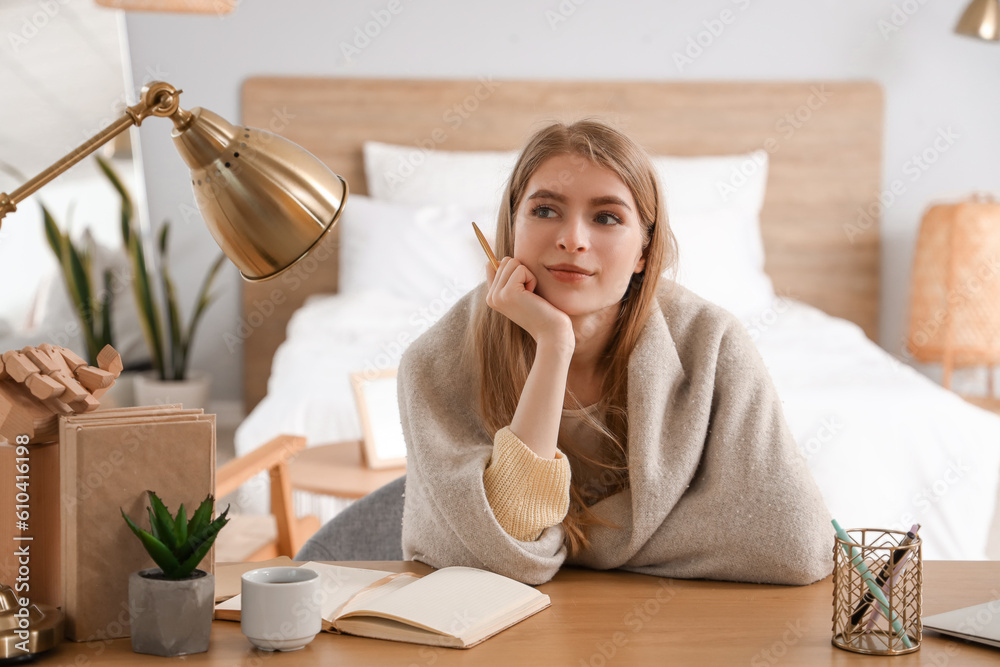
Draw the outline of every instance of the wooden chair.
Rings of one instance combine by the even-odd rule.
[[[305,437],[281,435],[245,456],[230,461],[216,471],[216,498],[220,499],[233,492],[260,472],[268,471],[270,476],[271,500],[271,517],[244,515],[234,515],[234,521],[243,529],[256,525],[254,532],[267,536],[264,544],[252,548],[241,560],[248,561],[264,560],[284,555],[293,558],[310,536],[320,528],[320,520],[316,516],[296,517],[292,500],[292,487],[288,464],[289,460],[306,448]],[[226,534],[226,528],[219,535],[219,541],[223,541]]]

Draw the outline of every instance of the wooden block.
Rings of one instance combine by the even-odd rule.
[[[54,397],[43,400],[44,405],[47,407],[52,414],[52,419],[57,419],[59,415],[70,415],[74,413],[73,409],[57,397]]]
[[[66,392],[59,397],[66,403],[71,403],[75,401],[82,400],[85,396],[90,395],[89,391],[73,377],[68,376],[61,372],[57,372],[49,376],[64,386]]]
[[[77,371],[80,366],[90,366],[83,358],[79,357],[76,353],[69,349],[58,346],[57,350],[72,371]]]
[[[36,373],[31,375],[25,380],[24,384],[31,392],[36,397],[43,401],[51,398],[58,397],[66,391],[66,387],[63,384],[48,376]]]
[[[3,362],[2,357],[0,357],[0,380],[6,379],[10,377],[6,371],[5,366]]]
[[[29,359],[45,374],[51,374],[60,369],[45,351],[40,349],[28,346],[20,351]]]
[[[81,399],[70,403],[69,405],[76,413],[87,412],[92,412],[101,406],[99,400],[88,393]]]
[[[39,373],[39,369],[26,357],[18,351],[7,351],[2,356],[6,370],[16,382],[22,383],[33,373]]]
[[[0,392],[0,443],[4,440],[10,440],[9,436],[4,437],[4,427],[14,407],[13,403]],[[4,382],[0,379],[0,386],[1,388]]]
[[[72,377],[75,369],[71,368],[61,353],[59,348],[48,343],[41,343],[38,347],[47,354],[52,361],[57,367],[58,370],[64,373],[68,376]]]
[[[123,364],[119,354],[111,345],[106,345],[100,352],[97,357],[98,365],[101,369],[110,372],[117,378],[123,370]]]
[[[106,371],[88,366],[85,366],[78,369],[76,373],[77,380],[85,387],[90,390],[103,389],[109,387],[114,383],[115,379],[114,375]]]

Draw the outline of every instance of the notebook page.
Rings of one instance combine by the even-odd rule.
[[[314,562],[307,562],[300,567],[315,570],[320,576],[320,580],[322,617],[327,620],[347,601],[370,584],[393,573],[390,572],[346,567]]]
[[[342,617],[360,608],[365,609],[370,605],[375,604],[382,598],[421,578],[419,575],[412,575],[408,576],[405,574],[373,589],[359,594],[341,609],[338,615]]]
[[[434,572],[405,586],[390,596],[381,596],[377,599],[354,608],[355,613],[378,613],[407,620],[439,633],[456,637],[469,636],[492,624],[495,620],[524,607],[526,603],[546,596],[529,586],[488,571],[464,567],[448,567]]]

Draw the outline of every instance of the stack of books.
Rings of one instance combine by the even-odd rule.
[[[141,527],[149,530],[146,508],[149,504],[147,491],[154,491],[174,513],[183,502],[189,514],[215,489],[215,416],[198,409],[184,409],[178,404],[97,411],[61,417],[59,431],[61,506],[62,605],[66,618],[67,638],[78,641],[129,637],[128,577],[133,571],[156,566],[121,516],[122,510]],[[214,572],[214,547],[199,566],[202,570]]]

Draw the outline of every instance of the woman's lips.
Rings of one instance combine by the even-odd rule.
[[[579,283],[592,276],[587,274],[573,271],[553,269],[554,268],[548,268],[548,270],[555,279],[561,282],[568,283]]]

